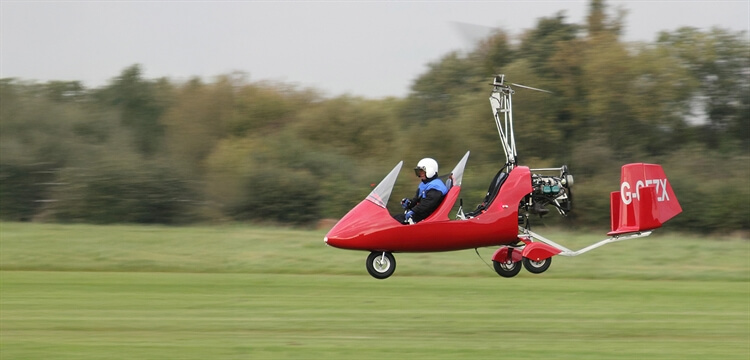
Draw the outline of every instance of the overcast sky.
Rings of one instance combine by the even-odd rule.
[[[238,71],[247,72],[251,81],[271,80],[318,88],[331,97],[347,93],[375,98],[406,95],[413,80],[425,71],[428,63],[437,61],[450,51],[470,48],[472,42],[493,28],[500,28],[515,36],[535,26],[538,18],[552,16],[564,10],[569,22],[584,23],[589,0],[537,1],[363,1],[18,1],[0,0],[0,76],[40,81],[57,80],[80,80],[88,87],[101,87],[131,64],[142,64],[146,78],[167,77],[179,81],[198,76],[209,82],[217,75]],[[653,42],[658,31],[690,26],[705,29],[715,26],[750,33],[750,0],[724,1],[719,0],[623,1],[609,0],[610,14],[618,5],[628,10],[625,40]]]

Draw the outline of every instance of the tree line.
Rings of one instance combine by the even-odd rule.
[[[370,99],[348,95],[329,98],[318,90],[282,83],[251,81],[246,73],[230,73],[208,81],[199,78],[178,82],[167,78],[145,79],[140,65],[129,66],[102,88],[87,88],[77,81],[36,82],[10,78],[0,80],[0,219],[11,220],[110,223],[149,223],[178,224],[220,221],[254,221],[287,224],[308,224],[324,218],[339,218],[364,197],[400,159],[408,165],[428,156],[439,160],[442,172],[449,171],[468,149],[472,152],[465,174],[462,196],[466,205],[481,201],[490,179],[505,161],[488,103],[492,75],[502,72],[511,81],[552,91],[552,95],[518,88],[514,96],[515,132],[521,164],[539,168],[567,164],[576,177],[573,213],[563,222],[582,227],[609,225],[609,192],[617,190],[620,165],[631,162],[650,162],[662,164],[685,211],[667,225],[687,231],[750,231],[750,46],[745,35],[717,28],[705,31],[687,27],[661,33],[650,43],[627,43],[620,39],[624,14],[610,15],[603,1],[593,0],[585,24],[570,23],[562,13],[542,19],[516,39],[498,30],[466,52],[451,52],[429,64],[427,70],[413,81],[410,94],[403,98]],[[416,186],[412,177],[398,182],[393,196],[410,196]]]

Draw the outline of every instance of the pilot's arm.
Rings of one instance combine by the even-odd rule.
[[[441,191],[436,189],[431,189],[426,192],[424,198],[419,199],[417,198],[418,201],[413,201],[412,204],[416,204],[410,209],[415,213],[412,218],[415,222],[420,221],[429,216],[440,204],[444,195],[443,195]]]

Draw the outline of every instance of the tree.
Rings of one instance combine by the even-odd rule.
[[[168,98],[162,95],[166,91],[170,91],[168,82],[154,82],[143,79],[140,65],[132,65],[122,71],[120,75],[112,80],[109,86],[99,91],[95,95],[104,101],[119,108],[121,115],[121,123],[131,130],[135,147],[144,156],[154,156],[160,146],[164,130],[160,118],[164,110],[168,105]]]
[[[45,163],[31,164],[16,164],[0,162],[0,219],[14,221],[28,221],[32,219],[42,207],[44,201],[48,200],[49,188],[43,184],[54,181],[54,173]]]
[[[480,74],[483,66],[477,66],[476,62],[461,56],[456,51],[448,54],[438,61],[427,65],[429,69],[426,73],[420,76],[413,82],[409,96],[401,114],[405,125],[424,125],[428,120],[437,119],[448,121],[456,115],[455,101],[462,95],[468,92],[472,92],[477,89],[484,83],[480,80],[487,78],[487,74]],[[490,60],[482,60],[483,64]]]
[[[269,84],[247,84],[236,88],[233,106],[233,113],[227,124],[232,135],[237,136],[242,136],[259,132],[272,132],[281,128],[291,121],[296,113],[306,105],[308,101],[302,99],[291,89],[285,90],[280,85],[276,86]]]
[[[605,36],[613,36],[618,37],[621,33],[624,21],[627,11],[621,8],[618,9],[615,17],[611,19],[607,12],[607,3],[603,0],[591,0],[589,7],[589,12],[587,16],[587,23],[588,37],[592,38],[604,35]]]
[[[204,174],[203,161],[211,152],[220,140],[228,135],[228,125],[234,113],[234,91],[231,85],[222,79],[213,84],[203,84],[199,79],[194,79],[176,89],[173,105],[166,109],[161,119],[164,129],[164,140],[165,148],[169,156],[179,163],[195,177],[200,178]]]
[[[715,149],[734,141],[740,142],[745,151],[750,150],[750,81],[747,75],[750,71],[750,45],[741,33],[735,33],[715,28],[706,33],[693,28],[685,27],[671,33],[663,32],[658,36],[657,45],[670,56],[677,65],[689,74],[691,79],[697,86],[692,87],[692,109],[697,110],[693,122],[698,124],[702,129],[701,139],[711,148]]]
[[[561,51],[571,42],[576,39],[580,28],[578,25],[566,23],[564,13],[558,13],[555,17],[547,18],[541,18],[537,23],[537,27],[524,34],[518,54],[521,57],[528,60],[533,71],[538,75],[544,77],[555,77],[556,74],[550,66],[550,60],[557,52]]]
[[[396,143],[396,134],[399,128],[393,113],[394,109],[397,105],[390,100],[367,100],[346,95],[315,104],[311,104],[302,112],[298,116],[296,123],[292,126],[297,138],[307,140],[311,147],[327,151],[333,151],[359,158],[374,158],[385,155],[395,149]]]
[[[176,168],[164,160],[150,160],[144,161],[135,156],[126,156],[120,153],[111,153],[101,157],[98,161],[88,163],[86,167],[70,167],[62,170],[59,178],[63,185],[55,188],[52,195],[56,200],[49,209],[55,218],[62,221],[96,223],[150,223],[173,224],[188,223],[195,220],[200,199],[185,176]]]
[[[485,39],[479,42],[475,50],[470,53],[468,58],[480,65],[478,75],[483,74],[495,74],[501,72],[502,67],[512,62],[516,53],[516,51],[511,44],[510,38],[506,32],[497,30]]]

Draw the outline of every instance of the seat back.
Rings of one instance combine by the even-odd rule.
[[[461,188],[464,170],[470,153],[468,150],[459,162],[447,176],[441,176],[441,178],[444,182],[448,191],[441,201],[441,202],[437,209],[420,223],[433,221],[448,220],[449,218],[449,214],[459,195]]]
[[[446,220],[449,218],[449,214],[460,192],[460,186],[452,186],[453,182],[453,178],[451,173],[448,177],[445,182],[448,191],[442,199],[440,204],[436,210],[421,222],[428,222],[432,220]]]
[[[453,173],[439,177],[443,180],[444,183],[449,192],[452,187],[454,182],[453,177]]]
[[[480,203],[474,211],[470,213],[466,214],[466,216],[471,217],[475,217],[479,215],[487,209],[498,195],[500,189],[507,178],[508,177],[508,173],[504,171],[506,167],[503,167],[495,176],[489,186],[488,191],[482,203]]]

